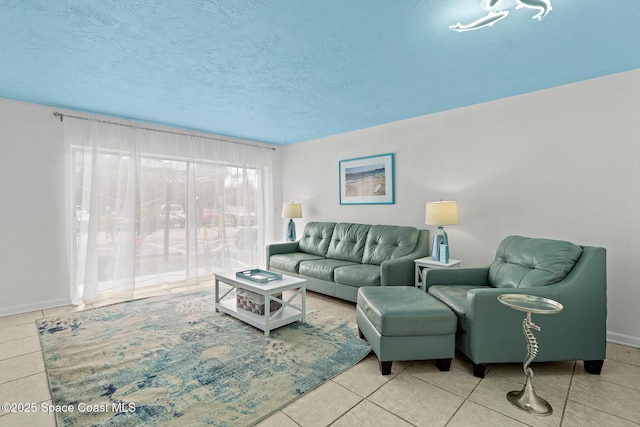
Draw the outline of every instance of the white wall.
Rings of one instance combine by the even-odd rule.
[[[297,221],[300,230],[307,221],[320,220],[409,225],[424,228],[425,202],[441,199],[457,200],[461,224],[447,227],[451,246],[451,257],[463,259],[463,266],[485,265],[490,262],[501,239],[511,234],[569,240],[579,244],[602,246],[608,249],[608,328],[610,340],[640,347],[640,278],[635,268],[640,258],[640,78],[640,69],[579,83],[288,146],[283,151],[283,199],[302,202],[304,218]],[[395,152],[395,185],[396,203],[392,205],[340,205],[338,191],[338,164],[339,160]]]
[[[65,243],[64,160],[60,121],[52,116],[52,109],[36,105],[0,99],[0,196],[2,203],[0,210],[0,315],[10,314],[66,304],[70,302]]]

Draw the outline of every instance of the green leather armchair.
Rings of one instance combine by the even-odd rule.
[[[499,294],[525,294],[549,298],[562,304],[564,308],[560,313],[548,315],[533,315],[533,321],[542,328],[536,335],[540,347],[535,361],[583,360],[585,370],[593,374],[600,374],[606,354],[606,319],[607,313],[606,278],[606,249],[601,247],[579,246],[565,241],[509,236],[502,241],[497,251],[495,261],[488,267],[429,270],[426,279],[427,291],[452,309],[457,316],[456,347],[472,361],[475,377],[484,377],[486,364],[522,362],[526,356],[526,344],[521,327],[525,314],[502,305],[497,298]]]

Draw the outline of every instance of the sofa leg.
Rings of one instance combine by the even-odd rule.
[[[479,364],[473,363],[473,372],[474,376],[480,378],[484,378],[485,376],[485,372],[486,368],[485,364]]]
[[[384,375],[391,375],[392,361],[384,361],[386,362],[379,361],[379,365],[381,374]]]
[[[452,362],[452,358],[449,358],[445,359],[437,359],[436,361],[436,365],[440,371],[449,371]]]
[[[591,374],[600,375],[603,367],[604,360],[594,360],[588,361],[586,360],[583,362],[585,371],[586,371]]]

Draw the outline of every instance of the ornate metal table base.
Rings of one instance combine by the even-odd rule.
[[[533,372],[529,365],[533,360],[537,354],[539,347],[535,335],[531,332],[531,328],[540,331],[540,327],[535,324],[531,319],[531,313],[527,311],[527,315],[523,322],[522,328],[527,344],[528,353],[523,365],[523,369],[526,376],[526,383],[524,387],[521,391],[512,391],[507,394],[507,398],[512,404],[521,409],[532,414],[539,415],[549,415],[553,412],[550,404],[536,394],[532,384]]]
[[[528,377],[524,388],[520,391],[512,391],[507,394],[507,400],[515,406],[529,413],[536,415],[551,415],[553,410],[550,404],[545,400],[537,395],[532,385],[530,377]]]
[[[501,303],[511,308],[526,312],[527,314],[522,324],[522,328],[527,344],[527,356],[523,364],[523,369],[526,376],[526,383],[522,390],[518,391],[512,391],[506,394],[508,401],[520,409],[534,415],[551,415],[553,411],[551,405],[542,398],[537,395],[532,385],[533,372],[529,365],[537,355],[539,347],[536,338],[531,329],[539,331],[542,329],[531,320],[531,313],[546,314],[552,314],[561,311],[564,307],[559,303],[550,299],[517,294],[506,294],[498,297]]]

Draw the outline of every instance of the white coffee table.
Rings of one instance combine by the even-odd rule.
[[[260,283],[245,279],[236,277],[236,270],[214,274],[215,282],[215,309],[230,315],[244,322],[264,331],[265,336],[269,336],[271,330],[298,321],[304,322],[306,317],[306,280],[282,274],[282,279],[275,280],[265,283]],[[238,308],[235,297],[225,299],[237,287],[264,296],[265,300],[265,313],[262,315]],[[296,290],[286,301],[276,296],[286,290]],[[233,287],[220,296],[219,282],[225,283]],[[283,305],[273,313],[270,311],[271,301],[277,301]],[[301,304],[292,303],[298,295],[301,295]]]

